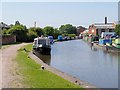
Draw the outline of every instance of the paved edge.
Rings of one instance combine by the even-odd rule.
[[[79,85],[84,88],[97,88],[91,84],[85,82],[79,79],[68,74],[57,69],[53,67],[48,65],[45,63],[35,55],[31,52],[30,51],[29,56],[32,58],[30,59],[36,60],[34,61],[41,65],[45,67],[45,69],[63,78],[66,80],[78,85]]]

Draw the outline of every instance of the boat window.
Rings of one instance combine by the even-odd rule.
[[[37,40],[34,40],[33,44],[34,42],[35,46],[37,44]]]
[[[38,44],[46,45],[46,40],[41,40],[43,39],[39,40],[38,39]]]
[[[49,45],[50,45],[50,40],[46,40],[46,44]]]

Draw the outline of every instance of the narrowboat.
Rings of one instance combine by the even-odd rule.
[[[116,39],[114,39],[113,38],[112,43],[106,43],[106,48],[107,46],[108,50],[112,50],[115,51],[120,52],[120,38]]]
[[[120,38],[118,38],[114,40],[112,44],[112,46],[118,49],[120,49]]]
[[[63,39],[62,35],[59,35],[57,40],[60,41],[64,40]]]
[[[50,44],[53,44],[54,43],[54,39],[53,36],[48,36],[48,37],[50,40]]]
[[[50,39],[46,37],[37,37],[39,38],[35,38],[33,44],[33,53],[35,53],[35,51],[36,51],[43,55],[43,54],[47,55],[48,53],[50,55],[51,54],[51,50]]]

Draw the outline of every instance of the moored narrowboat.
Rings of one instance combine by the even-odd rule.
[[[43,55],[44,54],[51,54],[51,50],[50,39],[49,39],[46,37],[37,37],[39,38],[35,38],[33,44],[33,53],[38,52]]]

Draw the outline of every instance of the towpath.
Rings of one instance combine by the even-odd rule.
[[[17,54],[17,50],[21,47],[28,44],[29,43],[21,43],[23,44],[11,45],[8,47],[4,49],[1,49],[0,52],[0,58],[1,56],[0,61],[0,88],[22,88],[23,87],[21,83],[20,84],[20,79],[23,77],[20,77],[17,73],[17,67],[18,69],[17,64],[15,61],[15,58]]]

